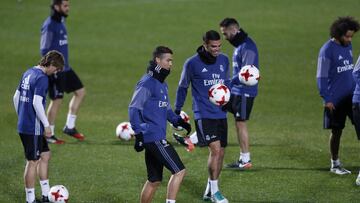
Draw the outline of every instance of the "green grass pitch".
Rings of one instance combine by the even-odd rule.
[[[79,75],[87,89],[87,96],[80,110],[77,126],[87,136],[85,142],[78,142],[60,133],[66,117],[69,94],[65,99],[57,121],[56,135],[66,140],[67,144],[60,146],[51,145],[52,155],[50,166],[50,184],[64,184],[69,190],[71,203],[128,203],[138,202],[140,190],[146,179],[146,171],[142,153],[136,153],[132,147],[133,142],[121,142],[114,136],[116,125],[120,122],[128,120],[127,109],[135,84],[144,72],[153,48],[158,45],[167,45],[174,50],[174,66],[168,80],[172,104],[183,64],[186,58],[194,54],[201,41],[202,34],[209,29],[218,30],[218,23],[225,17],[235,17],[256,42],[259,49],[262,80],[260,84],[259,95],[256,99],[249,127],[253,169],[245,172],[223,170],[220,179],[220,188],[230,202],[360,202],[360,188],[355,186],[355,179],[360,167],[359,144],[349,122],[343,136],[340,155],[345,167],[352,170],[353,174],[341,177],[329,173],[328,131],[322,130],[322,102],[317,91],[315,78],[318,52],[323,43],[329,38],[329,26],[337,16],[351,15],[360,20],[360,5],[358,0],[321,0],[317,1],[305,0],[292,1],[280,0],[256,0],[252,1],[234,0],[102,0],[72,0],[67,26],[69,37],[70,63]],[[0,5],[0,127],[1,131],[0,154],[0,202],[24,202],[23,171],[25,162],[21,143],[16,131],[16,117],[12,103],[13,93],[23,71],[38,62],[40,29],[42,23],[49,13],[49,0],[1,0]],[[181,146],[174,144],[187,168],[187,173],[177,198],[178,202],[202,202],[201,198],[207,179],[207,149],[197,149],[192,153],[188,153]],[[225,163],[234,161],[238,157],[239,149],[235,136],[233,118],[229,115],[229,145],[226,149]],[[165,170],[163,183],[155,195],[154,202],[164,202],[169,172]],[[358,33],[353,40],[353,53],[355,61],[360,52],[360,37]],[[233,48],[224,40],[222,51],[231,57]],[[189,95],[184,110],[192,116]],[[40,188],[37,183],[36,192],[40,196]],[[168,139],[172,141],[169,130]]]

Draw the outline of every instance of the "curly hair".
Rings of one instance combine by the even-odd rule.
[[[350,30],[356,32],[359,30],[360,26],[358,21],[354,18],[350,16],[346,16],[344,17],[338,17],[338,19],[333,22],[330,28],[330,36],[338,40],[343,36],[347,33],[346,32]]]

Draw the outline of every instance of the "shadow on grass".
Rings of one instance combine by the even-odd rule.
[[[247,173],[255,172],[268,171],[272,170],[281,171],[318,171],[329,172],[330,168],[328,167],[314,167],[306,168],[288,167],[256,167],[246,170],[235,169],[225,168],[225,167],[221,170],[226,171],[235,171]],[[360,167],[356,166],[350,166],[348,167],[345,168],[355,173],[356,173],[359,171]]]
[[[132,141],[125,141],[114,139],[116,140],[110,139],[112,140],[99,141],[89,140],[79,141],[75,140],[71,141],[66,141],[64,145],[70,144],[71,145],[126,145],[131,146],[135,143]]]

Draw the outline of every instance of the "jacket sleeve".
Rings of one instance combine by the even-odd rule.
[[[143,118],[143,111],[145,102],[151,97],[151,94],[148,88],[140,86],[142,87],[137,87],[133,95],[131,102],[130,101],[128,112],[129,110],[129,119],[132,127],[136,135],[142,131],[141,125],[144,123]]]
[[[333,100],[328,88],[328,78],[330,69],[331,61],[330,59],[324,56],[320,56],[318,57],[317,72],[317,85],[320,95],[324,100],[325,103],[332,102]]]
[[[181,109],[183,106],[186,99],[188,87],[189,87],[191,80],[190,71],[190,67],[189,60],[185,62],[181,75],[181,76],[176,94],[175,109],[176,110],[181,110]]]
[[[47,28],[41,31],[40,48],[40,52],[43,57],[50,49],[52,44],[52,43],[54,35],[54,32],[51,30]]]

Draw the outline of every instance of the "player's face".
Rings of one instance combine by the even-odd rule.
[[[220,27],[220,30],[223,35],[225,39],[229,41],[229,40],[234,39],[232,38],[236,35],[237,31],[233,26],[228,26],[230,27],[225,28],[227,27]]]
[[[172,54],[168,53],[164,53],[166,54],[161,54],[163,55],[159,58],[156,58],[156,60],[157,64],[161,66],[163,68],[168,70],[171,69],[172,65],[173,57],[172,59]]]
[[[345,33],[346,34],[342,36],[339,41],[340,41],[340,43],[344,46],[346,46],[350,44],[352,40],[353,34],[354,36],[354,31],[350,30],[349,30]]]
[[[50,65],[46,70],[46,74],[49,75],[55,74],[57,72],[61,70],[61,68],[59,68],[53,65]]]
[[[219,55],[221,47],[221,40],[209,40],[208,44],[204,43],[205,50],[209,52],[212,56],[217,57]]]
[[[64,0],[60,5],[55,5],[55,9],[59,12],[63,14],[64,16],[68,16],[69,10],[70,9],[69,2],[68,0]]]

